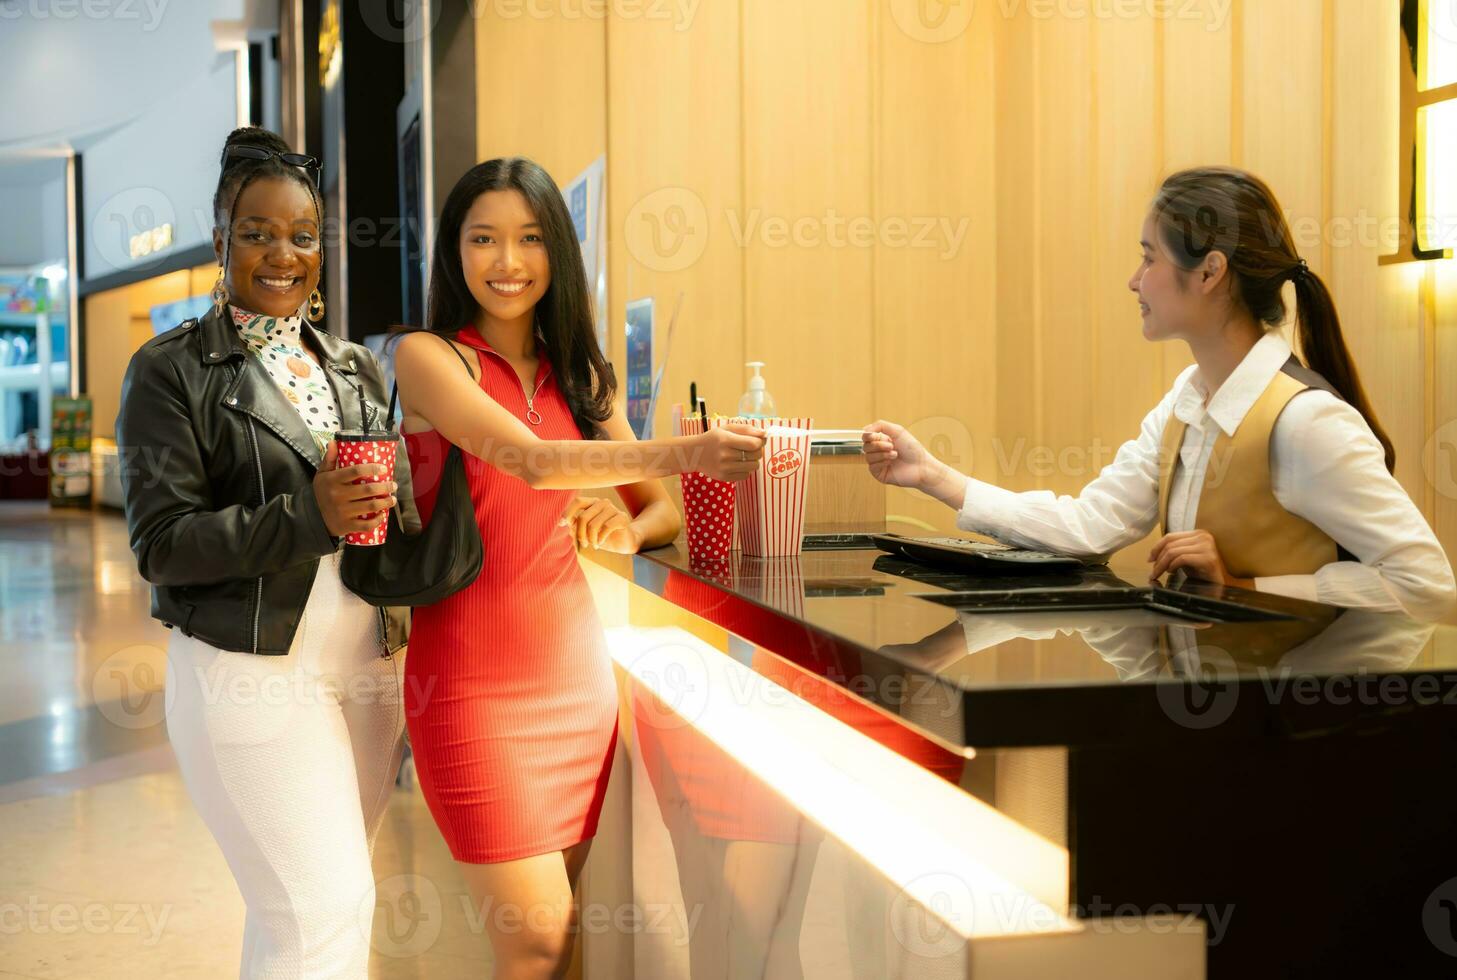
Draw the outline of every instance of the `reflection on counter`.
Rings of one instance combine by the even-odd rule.
[[[630,759],[633,906],[675,911],[662,919],[672,928],[646,929],[633,938],[634,975],[703,978],[1022,977],[1029,965],[1091,977],[1200,977],[1204,934],[1199,922],[1164,916],[1120,922],[1118,930],[1067,918],[1067,852],[823,712],[737,660],[676,629],[623,628],[610,631],[609,643],[624,686],[624,743]]]
[[[819,639],[813,632],[783,628],[783,613],[802,616],[806,598],[860,597],[885,594],[883,585],[868,589],[875,579],[822,577],[806,583],[799,570],[801,558],[757,559],[735,554],[733,563],[710,571],[695,565],[694,577],[670,570],[663,585],[663,598],[722,627],[753,645],[747,656],[751,669],[886,747],[956,784],[960,778],[965,758],[973,753],[958,745],[960,704],[950,689],[919,676],[914,677],[892,663],[866,663],[852,648]],[[742,602],[722,591],[728,585],[754,602]],[[842,587],[847,580],[862,583],[852,590]],[[899,709],[894,715],[884,709],[889,703]]]
[[[983,612],[958,608],[957,621],[913,643],[882,645],[881,653],[932,670],[948,668],[959,660],[1016,640],[1041,641],[1075,636],[1113,668],[1124,682],[1166,679],[1240,679],[1255,671],[1288,676],[1373,672],[1401,672],[1411,667],[1431,641],[1437,627],[1398,616],[1364,610],[1335,610],[1322,620],[1286,620],[1269,623],[1258,635],[1234,634],[1214,623],[1198,623],[1139,604],[1118,608],[1049,612]]]

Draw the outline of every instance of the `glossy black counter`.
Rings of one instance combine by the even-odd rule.
[[[1022,746],[1119,744],[1198,733],[1203,737],[1238,737],[1275,730],[1291,733],[1370,724],[1457,698],[1457,629],[1420,624],[1400,615],[1340,609],[1266,594],[1186,582],[1177,587],[1149,586],[1142,563],[1124,562],[1075,573],[989,578],[929,567],[870,550],[811,550],[793,558],[761,559],[738,554],[713,567],[692,563],[682,542],[633,557],[632,581],[792,665],[807,677],[834,686],[953,751]]]

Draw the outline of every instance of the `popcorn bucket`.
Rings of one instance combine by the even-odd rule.
[[[734,543],[736,490],[734,483],[712,479],[699,472],[690,471],[681,474],[682,495],[690,557],[692,563],[713,566],[727,561]],[[681,435],[700,435],[703,431],[702,420],[696,417],[682,419],[680,425]],[[722,419],[711,419],[710,427],[722,424]]]
[[[771,435],[766,442],[763,464],[751,477],[739,483],[736,501],[736,517],[739,528],[739,544],[744,554],[759,557],[791,556],[801,554],[813,420],[808,418],[786,418],[782,419],[737,419],[733,421],[760,428],[781,427],[802,430],[802,435],[785,436]]]

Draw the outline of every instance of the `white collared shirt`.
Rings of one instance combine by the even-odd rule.
[[[1457,598],[1451,565],[1427,522],[1402,487],[1386,469],[1383,449],[1357,410],[1324,390],[1310,389],[1295,396],[1278,418],[1271,434],[1271,473],[1273,494],[1284,509],[1311,522],[1359,560],[1328,563],[1313,574],[1256,578],[1257,590],[1341,606],[1403,611],[1426,621],[1443,617]],[[970,478],[957,526],[1017,546],[1072,554],[1106,556],[1143,538],[1157,527],[1161,438],[1171,414],[1187,425],[1169,492],[1168,530],[1195,530],[1198,503],[1216,438],[1232,434],[1290,356],[1290,347],[1278,331],[1270,331],[1257,343],[1208,403],[1196,365],[1187,369],[1142,423],[1139,437],[1122,445],[1115,459],[1075,497],[1040,491],[1017,493]]]

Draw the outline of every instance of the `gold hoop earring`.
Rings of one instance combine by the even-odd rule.
[[[322,318],[325,310],[325,303],[320,291],[316,288],[310,295],[308,303],[309,320],[316,321]]]
[[[220,315],[230,298],[227,288],[224,282],[225,272],[220,266],[218,278],[212,289],[211,294],[215,311]]]

